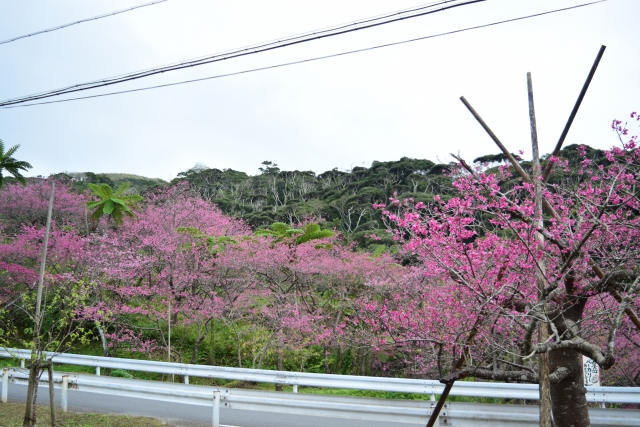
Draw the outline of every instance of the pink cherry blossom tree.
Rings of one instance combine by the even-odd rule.
[[[13,235],[20,232],[23,226],[44,227],[46,221],[50,190],[50,183],[44,179],[29,180],[26,186],[18,184],[9,184],[4,186],[0,192],[0,217],[4,233],[9,235]],[[72,191],[71,185],[66,182],[56,181],[56,195],[54,202],[52,219],[59,228],[65,227],[72,228],[80,233],[84,233],[89,228],[86,219],[84,204],[86,200],[85,196]]]
[[[196,337],[190,361],[195,364],[199,346],[207,335],[213,319],[220,315],[222,308],[216,289],[218,284],[215,280],[216,258],[226,244],[232,244],[234,238],[249,234],[249,229],[243,222],[223,215],[217,208],[190,192],[186,185],[177,185],[148,196],[134,220],[126,222],[118,228],[105,230],[102,235],[96,236],[95,254],[96,264],[94,273],[101,284],[104,295],[103,302],[106,306],[94,311],[98,321],[110,325],[102,339],[105,355],[124,343],[131,349],[153,350],[152,342],[143,339],[146,330],[160,337],[162,346],[168,347],[167,325],[169,321],[176,327],[195,327]],[[141,316],[149,320],[145,326],[133,320]],[[178,360],[184,359],[175,346],[174,357]],[[167,310],[171,303],[171,319]]]
[[[460,194],[446,202],[437,199],[432,206],[393,198],[388,205],[378,206],[394,226],[396,239],[405,241],[405,249],[419,259],[427,285],[420,297],[420,289],[409,289],[387,304],[370,304],[368,320],[397,340],[428,342],[435,357],[425,357],[425,369],[437,368],[446,383],[469,376],[493,380],[538,382],[533,356],[548,352],[551,371],[550,377],[553,414],[556,425],[589,425],[582,373],[582,355],[592,358],[604,371],[614,367],[619,340],[637,343],[639,330],[640,252],[640,200],[637,186],[640,170],[640,154],[634,136],[606,153],[606,161],[598,164],[587,156],[583,146],[576,150],[581,162],[572,174],[566,161],[552,156],[549,160],[555,171],[554,184],[542,181],[545,212],[542,218],[535,211],[533,182],[524,179],[507,190],[500,185],[512,179],[511,170],[505,165],[496,173],[488,173],[469,166],[459,158],[462,173],[453,184]],[[549,339],[539,342],[535,332],[540,324],[549,332]],[[536,283],[539,274],[544,278],[544,289],[539,299]],[[618,128],[621,138],[626,129]]]

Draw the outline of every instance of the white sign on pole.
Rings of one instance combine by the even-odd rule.
[[[584,385],[587,386],[600,386],[600,371],[599,367],[597,363],[591,359],[583,355],[583,363]]]

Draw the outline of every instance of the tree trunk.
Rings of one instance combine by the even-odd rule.
[[[329,368],[329,354],[328,347],[324,346],[323,348],[324,352],[324,364],[325,374],[329,374],[330,373]]]
[[[104,330],[100,325],[97,329],[98,329],[99,334],[103,350],[103,356],[106,357],[110,357],[109,353],[109,349],[108,347]]]
[[[215,325],[213,321],[212,322],[210,332],[209,348],[207,364],[210,365],[214,365],[215,361],[214,344],[215,334],[214,327]]]
[[[37,426],[37,397],[40,375],[40,367],[38,366],[37,370],[36,379],[34,385],[33,392],[33,396],[32,413],[31,418],[32,426]]]
[[[556,382],[552,381],[550,386],[552,405],[552,409],[555,427],[590,427],[590,421],[582,368],[582,354],[574,350],[564,349],[549,352],[550,372],[554,372],[560,368],[568,369],[568,375],[561,380]],[[569,337],[580,333],[579,326],[583,316],[585,300],[578,300],[571,298],[562,307],[562,316],[557,316],[554,322],[559,333]],[[571,293],[573,287],[572,278],[565,284]]]
[[[26,403],[25,414],[23,422],[23,427],[30,427],[34,424],[32,418],[32,411],[34,391],[34,386],[37,380],[37,375],[36,373],[37,369],[36,364],[33,360],[29,370],[29,378]]]
[[[281,371],[284,370],[283,365],[283,352],[281,347],[278,347],[277,354],[277,370]],[[280,384],[276,383],[275,388],[276,391],[282,391],[282,384]]]
[[[549,353],[550,368],[553,373],[558,367],[563,367],[569,369],[570,373],[568,377],[556,384],[551,384],[550,389],[551,393],[553,417],[556,427],[586,427],[590,426],[590,421],[582,370],[582,355],[576,351],[572,350],[557,350]]]

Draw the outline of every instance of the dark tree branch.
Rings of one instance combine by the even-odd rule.
[[[442,383],[446,383],[466,378],[471,376],[482,379],[506,382],[515,382],[538,383],[538,376],[536,373],[529,370],[512,371],[500,370],[491,370],[484,368],[478,368],[468,367],[450,374],[439,380]]]
[[[571,372],[568,368],[564,367],[558,367],[554,372],[549,375],[549,380],[551,384],[557,384],[564,380],[565,379],[570,376]]]
[[[572,338],[574,339],[558,342],[549,342],[533,345],[533,354],[538,354],[558,350],[567,349],[574,350],[592,359],[601,367],[606,370],[612,367],[615,362],[615,358],[611,355],[603,353],[601,349],[579,337]]]

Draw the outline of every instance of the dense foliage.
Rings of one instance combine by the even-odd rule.
[[[386,234],[379,213],[371,208],[372,204],[387,199],[395,193],[425,201],[431,200],[434,194],[450,195],[452,191],[450,179],[442,174],[451,167],[447,165],[437,165],[430,161],[403,157],[399,161],[375,162],[369,167],[355,167],[349,171],[331,170],[317,175],[310,171],[281,171],[273,162],[265,161],[260,174],[253,176],[229,169],[195,169],[180,173],[176,181],[185,181],[204,198],[218,205],[226,214],[242,218],[253,227],[262,227],[277,221],[288,223],[298,223],[309,217],[324,219],[323,227],[338,230],[351,239],[355,239],[362,247],[374,243],[365,237],[372,233],[384,238]]]

